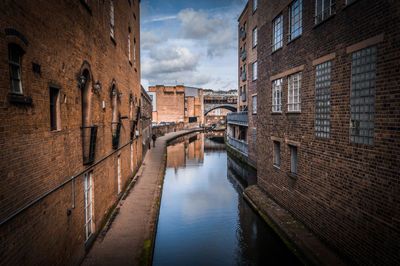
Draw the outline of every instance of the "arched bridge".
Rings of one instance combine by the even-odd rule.
[[[227,92],[221,91],[212,91],[212,93],[204,95],[204,116],[205,116],[210,112],[213,110],[218,109],[226,109],[236,113],[237,109],[237,95],[236,91],[231,91]]]

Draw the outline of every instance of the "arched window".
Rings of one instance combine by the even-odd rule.
[[[10,82],[10,86],[12,93],[21,94],[23,94],[22,85],[22,57],[24,53],[23,49],[19,46],[16,44],[12,43],[8,45],[9,57],[9,62]]]

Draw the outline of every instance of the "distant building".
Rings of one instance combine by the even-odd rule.
[[[158,86],[149,86],[149,94],[153,101],[153,112],[152,121],[158,124],[165,122],[174,122],[176,123],[183,122],[188,126],[199,126],[204,124],[204,114],[203,89],[184,86],[180,85],[172,86],[156,85]]]
[[[65,1],[21,1],[2,1],[0,11],[0,74],[0,170],[0,265],[78,265],[98,234],[108,214],[139,166],[142,159],[142,136],[135,133],[142,126],[140,110],[141,87],[140,82],[140,22],[139,1]]]
[[[144,155],[147,151],[149,149],[152,135],[152,100],[150,96],[148,94],[142,86],[141,89],[141,101],[140,105],[141,107],[140,112],[141,126],[141,130],[140,134],[142,137],[142,144],[143,146],[142,149]]]
[[[258,53],[258,112],[257,142],[258,152],[258,185],[279,204],[300,220],[318,236],[356,265],[398,265],[400,260],[399,240],[400,236],[400,192],[400,91],[399,86],[400,38],[399,1],[371,0],[343,0],[333,1],[311,0],[281,1],[277,0],[260,0],[257,11],[259,15],[257,54]]]

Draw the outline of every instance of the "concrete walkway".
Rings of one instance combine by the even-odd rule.
[[[141,167],[118,204],[110,220],[96,240],[92,248],[83,261],[82,265],[148,265],[151,252],[155,229],[157,225],[157,219],[161,195],[165,163],[166,145],[168,141],[191,132],[198,131],[197,129],[169,133],[162,137],[157,138],[156,147],[148,151]]]

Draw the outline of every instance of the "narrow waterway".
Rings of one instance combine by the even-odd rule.
[[[256,182],[256,174],[248,170],[227,155],[222,137],[199,133],[175,141],[167,147],[167,166],[164,183],[154,252],[153,265],[295,265],[300,264],[278,237],[253,210],[242,197],[242,192],[245,187]]]

